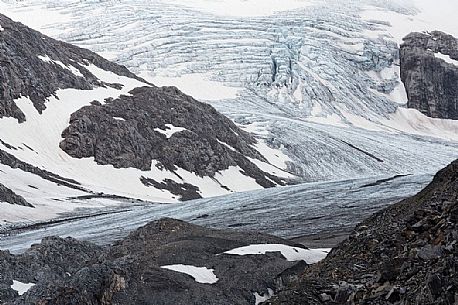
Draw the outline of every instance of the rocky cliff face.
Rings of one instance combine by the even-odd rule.
[[[300,280],[287,288],[268,304],[443,304],[457,304],[458,300],[458,221],[458,159],[436,175],[432,183],[417,195],[392,206],[376,214],[358,226],[348,240],[333,250],[327,258],[320,263],[304,271]]]
[[[408,107],[416,109],[426,115],[434,118],[453,119],[458,119],[458,40],[452,36],[441,32],[436,31],[427,34],[421,33],[411,33],[405,38],[400,50],[401,68],[401,78],[405,86],[408,97]]]

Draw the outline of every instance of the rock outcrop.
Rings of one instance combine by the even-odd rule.
[[[458,62],[458,40],[452,36],[438,31],[428,33],[412,33],[405,37],[400,50],[401,74],[401,78],[404,84],[408,97],[408,101],[407,106],[418,110],[424,114],[433,118],[452,119],[458,120],[458,66],[453,63],[453,59]],[[450,60],[444,60],[444,58],[450,58]]]
[[[0,23],[3,29],[0,34],[0,117],[14,117],[20,122],[27,120],[24,114],[13,101],[23,96],[28,96],[40,113],[46,109],[46,99],[54,95],[58,89],[72,88],[76,89],[87,90],[97,86],[116,86],[116,84],[107,84],[102,82],[87,69],[87,65],[92,64],[105,70],[114,72],[117,74],[139,79],[124,67],[108,61],[92,52],[48,37],[19,23],[13,21],[0,13]]]
[[[32,205],[27,202],[22,196],[18,195],[8,188],[2,184],[0,182],[0,202],[6,202],[11,204],[15,204],[25,206],[32,207]]]
[[[262,295],[270,288],[275,288],[277,275],[294,265],[278,253],[269,253],[265,255],[248,255],[244,256],[223,254],[224,252],[241,246],[264,243],[294,245],[289,241],[263,234],[212,230],[171,219],[164,219],[149,224],[132,233],[126,238],[109,247],[102,247],[70,238],[63,239],[55,237],[45,238],[41,244],[33,246],[23,254],[15,255],[0,251],[0,304],[80,304],[162,304],[187,305],[191,304],[212,305],[255,304],[255,293]],[[160,266],[182,264],[211,269],[217,278],[217,282],[209,283],[198,282],[189,275],[165,269]],[[21,297],[11,287],[14,281],[37,284]]]
[[[252,136],[239,128],[230,120],[216,111],[212,106],[197,101],[191,97],[184,94],[174,87],[139,87],[115,100],[107,100],[105,104],[96,103],[85,107],[72,114],[69,127],[63,131],[60,147],[71,156],[78,158],[92,157],[100,164],[110,164],[118,168],[136,168],[146,171],[151,170],[153,160],[158,161],[154,166],[174,172],[178,167],[201,176],[214,176],[216,172],[227,169],[231,166],[240,166],[246,175],[255,178],[259,185],[270,187],[275,185],[272,180],[282,185],[281,180],[258,169],[247,157],[267,162],[261,154],[251,146],[257,142]]]
[[[278,296],[266,304],[413,304],[417,305],[432,304],[458,304],[458,298],[458,160],[436,174],[431,184],[418,194],[378,213],[356,227],[349,239],[333,250],[325,260],[302,271],[301,279],[279,292]]]

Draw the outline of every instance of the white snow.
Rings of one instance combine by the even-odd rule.
[[[48,8],[45,4],[36,4],[30,5],[30,3],[19,1],[0,1],[0,12],[15,21],[20,22],[34,29],[39,30],[45,34],[52,36],[63,32],[54,25],[62,24],[72,19],[71,15]]]
[[[380,120],[380,123],[391,128],[395,131],[408,133],[418,135],[439,138],[451,141],[458,141],[458,121],[454,120],[439,119],[427,117],[416,109],[410,109],[399,107],[395,113],[391,115],[389,119]]]
[[[0,24],[0,32],[4,31],[4,29]]]
[[[247,246],[238,248],[228,251],[224,252],[224,254],[237,255],[263,255],[269,252],[279,252],[289,261],[298,261],[302,260],[309,264],[317,263],[326,257],[331,249],[324,248],[312,249],[307,249],[280,244],[255,244]]]
[[[292,162],[292,159],[285,154],[281,149],[277,149],[269,147],[264,140],[259,139],[257,143],[253,146],[261,155],[265,157],[270,164],[278,168],[283,170],[287,168],[287,162]]]
[[[196,282],[201,283],[208,284],[212,284],[217,283],[218,279],[214,273],[214,269],[209,269],[205,267],[198,267],[190,265],[177,264],[175,265],[171,265],[161,266],[161,268],[170,270],[182,273],[189,275],[194,278]]]
[[[280,11],[284,11],[298,9],[309,6],[314,2],[310,0],[284,0],[280,1],[276,0],[249,0],[251,1],[243,0],[172,0],[170,1],[180,5],[184,5],[189,7],[195,9],[214,14],[220,15],[240,17],[253,17],[268,16]]]
[[[183,92],[193,97],[198,100],[206,100],[210,101],[213,100],[232,99],[236,98],[240,88],[226,86],[219,82],[209,80],[209,75],[198,73],[186,74],[179,77],[161,76],[160,75],[151,77],[146,73],[141,73],[140,76],[158,86],[175,86]]]
[[[19,295],[23,295],[25,293],[34,286],[36,285],[32,283],[23,283],[19,281],[13,280],[13,285],[10,287],[14,290],[17,291]]]
[[[237,190],[248,189],[253,190],[260,189],[264,188],[258,184],[255,179],[246,175],[242,174],[242,169],[238,166],[232,166],[227,169],[221,172],[215,174],[215,179],[222,185],[227,187],[231,190]]]
[[[458,67],[458,61],[453,59],[448,55],[443,54],[439,52],[440,53],[436,53],[433,55],[437,58],[439,58],[447,62],[448,63],[452,64]]]
[[[365,20],[376,20],[389,22],[392,25],[382,32],[373,32],[376,38],[380,34],[389,34],[396,42],[400,44],[405,36],[412,32],[423,32],[439,30],[458,37],[458,27],[456,21],[456,13],[458,10],[458,2],[453,0],[439,0],[435,1],[423,0],[407,0],[403,2],[408,2],[420,11],[415,15],[409,15],[403,14],[377,7],[369,6],[361,13],[361,17]],[[365,33],[371,36],[370,30]]]
[[[307,118],[307,122],[308,121],[320,124],[330,125],[340,127],[347,127],[340,116],[334,113],[329,115],[323,116],[319,115],[310,117]],[[315,109],[311,111],[315,112]]]
[[[168,138],[172,137],[175,133],[181,132],[187,130],[186,128],[182,127],[177,127],[171,124],[165,124],[166,128],[167,129],[163,130],[159,128],[155,128],[154,131],[158,132],[165,135]]]
[[[47,63],[53,63],[58,65],[64,69],[68,70],[74,74],[76,76],[80,77],[84,77],[84,76],[78,69],[71,65],[69,66],[66,65],[60,61],[51,59],[48,55],[42,56],[43,55],[38,55],[38,58],[43,61]]]
[[[274,293],[274,291],[270,288],[268,288],[268,290],[266,294],[260,295],[260,294],[256,292],[254,293],[255,299],[255,305],[261,304],[262,303],[268,300],[273,297]]]
[[[248,158],[251,162],[255,164],[258,168],[267,173],[269,173],[278,177],[283,178],[288,178],[286,179],[293,178],[297,178],[297,177],[281,169],[276,167],[273,165],[254,158]]]
[[[125,121],[125,119],[121,117],[112,117],[116,120],[121,121]]]

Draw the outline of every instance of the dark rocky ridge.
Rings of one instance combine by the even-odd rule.
[[[53,237],[45,238],[41,244],[32,246],[28,251],[20,255],[13,255],[8,252],[0,251],[0,303],[5,304],[138,304],[163,304],[186,305],[193,304],[212,305],[255,304],[254,292],[265,293],[268,287],[274,288],[277,284],[276,278],[283,270],[293,267],[295,263],[286,261],[279,253],[241,256],[220,254],[233,248],[256,243],[279,243],[293,245],[289,241],[263,234],[212,230],[171,219],[164,219],[149,224],[132,233],[126,238],[109,247],[99,247],[87,242],[81,242],[71,238],[64,239]],[[213,269],[219,281],[212,284],[197,283],[191,276],[159,268],[171,264],[186,264]],[[10,287],[13,279],[26,283],[30,282],[38,284],[20,298]],[[288,274],[284,273],[283,278],[288,279]]]
[[[16,157],[1,149],[0,150],[0,163],[4,165],[8,166],[14,169],[19,169],[25,172],[31,173],[51,182],[70,188],[90,193],[90,192],[81,186],[80,183],[74,180],[66,178],[45,170],[39,168],[35,166],[31,165],[16,158]]]
[[[13,101],[22,96],[29,97],[40,114],[46,107],[46,98],[55,95],[56,90],[71,88],[88,90],[98,86],[115,85],[102,83],[84,67],[88,63],[94,64],[100,68],[121,75],[141,80],[124,67],[111,62],[92,52],[48,37],[19,23],[13,21],[0,13],[0,23],[4,30],[0,32],[0,117],[15,117],[20,123],[26,120],[25,116]],[[80,77],[57,64],[45,62],[37,56],[47,56],[52,60],[57,60],[67,66],[71,66],[79,71],[85,77]]]
[[[32,207],[32,205],[26,201],[23,197],[18,195],[8,188],[2,184],[0,182],[0,202],[6,202],[11,204],[15,204],[25,206]]]
[[[224,170],[232,166],[240,166],[247,176],[253,177],[261,186],[270,187],[275,185],[272,180],[279,184],[285,184],[275,176],[264,173],[246,158],[250,157],[266,161],[251,145],[257,143],[253,137],[240,129],[230,120],[216,111],[212,106],[199,102],[184,94],[174,87],[140,87],[131,91],[129,96],[124,95],[114,100],[107,100],[105,104],[96,103],[85,107],[72,114],[69,127],[62,133],[63,140],[59,146],[70,155],[77,158],[94,157],[98,164],[110,164],[118,168],[126,168],[131,167],[146,171],[151,169],[153,159],[159,161],[158,168],[174,171],[179,167],[202,176],[214,176],[216,172]],[[182,127],[186,130],[175,133],[169,138],[154,129],[167,130],[166,124],[171,124],[176,127]],[[159,182],[149,180],[143,182],[157,187]],[[176,189],[169,183],[163,187],[171,190]],[[194,189],[191,198],[197,194]],[[228,144],[233,150],[220,142]]]
[[[441,59],[435,57],[434,53],[441,53],[445,55],[449,55],[452,59],[458,60],[458,40],[452,36],[438,31],[435,31],[427,34],[421,33],[412,33],[405,37],[400,50],[401,74],[401,78],[405,86],[408,97],[408,107],[416,109],[426,115],[434,118],[451,119],[458,119],[458,67]]]
[[[333,250],[325,260],[302,271],[301,279],[280,291],[277,297],[266,304],[413,304],[417,305],[436,304],[456,305],[458,301],[458,159],[436,175],[432,183],[417,195],[392,206],[376,214],[356,227],[350,238]]]

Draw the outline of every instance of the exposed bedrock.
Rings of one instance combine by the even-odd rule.
[[[401,78],[404,83],[408,97],[408,107],[416,109],[426,115],[434,118],[451,119],[458,120],[458,40],[452,36],[439,31],[435,31],[427,34],[423,33],[412,33],[405,37],[400,51],[401,65]]]
[[[130,167],[148,171],[154,166],[161,170],[176,171],[178,167],[201,176],[214,176],[216,172],[227,169],[231,166],[239,166],[247,176],[253,177],[261,186],[268,187],[276,185],[270,180],[283,184],[279,179],[263,172],[247,158],[253,158],[267,162],[265,158],[251,146],[257,142],[252,136],[238,128],[232,121],[217,112],[212,106],[197,101],[173,87],[140,87],[115,100],[106,100],[104,104],[96,102],[77,111],[70,117],[70,124],[62,134],[64,139],[59,146],[72,157],[81,158],[94,157],[98,164],[110,164],[118,168],[126,168]]]

